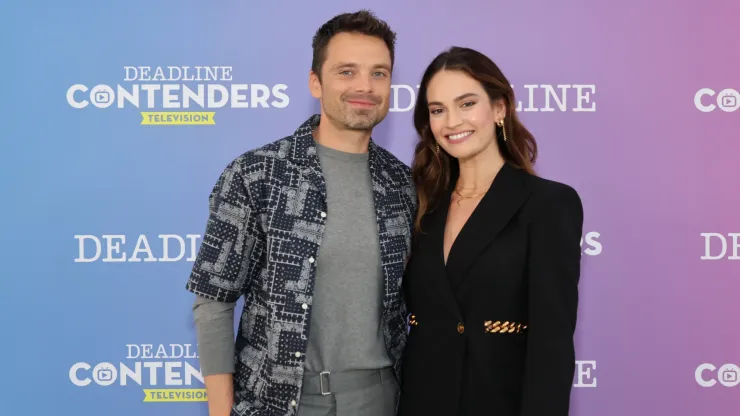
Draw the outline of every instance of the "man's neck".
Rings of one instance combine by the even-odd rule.
[[[337,128],[327,117],[322,117],[320,123],[314,131],[313,135],[316,142],[326,147],[343,152],[350,153],[367,153],[372,131],[357,131]]]

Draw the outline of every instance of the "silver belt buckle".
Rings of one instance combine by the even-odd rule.
[[[323,396],[331,394],[329,382],[329,380],[327,377],[327,385],[328,389],[325,389],[324,379],[324,375],[330,375],[330,371],[324,371],[320,373],[320,383],[321,393]]]

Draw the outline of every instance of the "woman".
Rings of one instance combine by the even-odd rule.
[[[414,114],[414,123],[420,137],[411,171],[420,197],[415,239],[403,286],[410,315],[410,332],[403,358],[403,380],[399,411],[400,416],[455,415],[567,416],[575,363],[574,343],[580,270],[580,242],[583,218],[581,200],[573,187],[537,177],[533,170],[537,147],[533,137],[517,118],[514,95],[508,80],[491,60],[473,49],[454,47],[436,57],[423,75]]]

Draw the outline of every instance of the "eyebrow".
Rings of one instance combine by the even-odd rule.
[[[458,101],[471,97],[478,97],[478,94],[472,93],[466,93],[455,98],[454,101]],[[442,106],[443,104],[439,102],[435,101],[427,103],[429,106],[433,105],[437,105]]]
[[[356,63],[348,62],[340,62],[332,66],[332,69],[345,68],[358,68],[358,65]],[[379,68],[391,71],[391,69],[390,65],[386,64],[378,64],[373,66],[373,68]]]

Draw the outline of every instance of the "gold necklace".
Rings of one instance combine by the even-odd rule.
[[[465,196],[461,194],[457,188],[453,191],[459,196],[459,198],[456,202],[458,207],[459,206],[460,206],[461,201],[465,199],[475,199],[483,195],[484,194],[474,194],[470,196]]]
[[[460,193],[460,189],[478,189],[485,188],[486,190],[491,187],[492,182],[487,185],[482,186],[484,187],[477,187],[461,188],[455,187],[454,191],[459,197],[459,198],[456,202],[457,206],[460,206],[460,203],[465,199],[476,199],[480,197],[485,194],[485,190],[483,193],[470,195],[471,196],[465,196]]]

